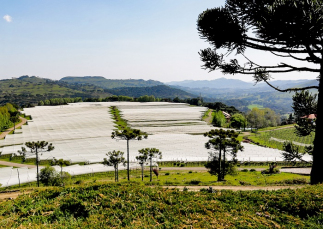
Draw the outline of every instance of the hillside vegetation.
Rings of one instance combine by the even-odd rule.
[[[163,85],[163,83],[158,81],[150,80],[144,81],[146,80],[138,79],[107,79],[103,77],[99,76],[91,76],[77,77],[67,76],[69,77],[64,77],[59,81],[61,82],[65,82],[75,84],[91,84],[106,89],[118,88],[123,87],[150,87],[159,85]]]
[[[138,97],[146,95],[152,95],[156,97],[157,98],[173,98],[177,97],[182,99],[195,97],[197,96],[179,89],[168,87],[170,86],[162,85],[157,85],[159,86],[145,87],[127,87],[117,88],[106,90],[112,94],[119,95],[123,95],[133,97]]]
[[[85,185],[70,187],[59,187],[43,189],[38,189],[32,193],[21,195],[16,199],[0,203],[0,228],[9,228],[25,227],[32,228],[60,228],[64,227],[73,228],[194,228],[311,228],[321,228],[323,220],[323,185],[318,185],[295,190],[289,189],[274,191],[219,191],[211,194],[206,191],[194,192],[180,191],[176,189],[164,189],[160,187],[146,187],[139,183],[93,183]]]
[[[3,105],[7,103],[11,103],[16,104],[20,106],[37,105],[40,100],[44,100],[53,98],[74,97],[88,98],[97,97],[105,98],[112,95],[110,93],[106,92],[101,88],[96,86],[90,85],[74,85],[62,82],[37,77],[33,76],[22,76],[22,77],[10,79],[2,80],[0,82],[0,105]]]

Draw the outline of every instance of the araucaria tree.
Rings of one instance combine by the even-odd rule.
[[[232,130],[215,129],[205,133],[204,134],[205,137],[209,137],[210,139],[205,145],[206,148],[215,150],[215,152],[210,152],[209,160],[206,164],[205,167],[209,169],[209,172],[213,175],[218,175],[218,181],[223,181],[227,170],[226,166],[228,166],[226,163],[226,154],[228,151],[231,155],[234,162],[237,152],[243,150],[243,147],[240,142],[236,139],[239,134]],[[223,153],[223,159],[221,158]]]
[[[140,163],[142,176],[142,181],[143,181],[144,165],[148,158],[148,152],[144,151],[146,152],[140,152],[139,150],[140,155],[138,156],[136,156],[136,160],[137,158],[139,165]]]
[[[137,129],[133,129],[127,128],[121,131],[113,131],[111,135],[112,140],[113,139],[126,140],[127,142],[127,177],[128,181],[130,180],[130,176],[129,159],[129,141],[132,140],[138,140],[147,139],[148,137],[147,133],[141,131]]]
[[[107,158],[104,158],[103,164],[106,165],[110,166],[114,166],[115,172],[115,180],[117,183],[118,179],[118,166],[121,162],[122,163],[125,165],[125,158],[123,156],[124,152],[118,151],[113,150],[112,152],[108,152],[106,155],[108,156],[108,160]]]
[[[319,109],[323,104],[323,98],[320,94],[323,90],[323,85],[320,81],[323,71],[323,2],[316,0],[247,0],[243,1],[239,0],[227,0],[224,7],[209,9],[200,14],[198,18],[197,25],[199,33],[202,39],[206,39],[212,47],[199,51],[201,59],[204,63],[203,68],[210,71],[219,70],[226,74],[239,74],[252,75],[257,83],[263,81],[275,89],[282,92],[299,91],[309,89],[318,89],[317,117],[315,129],[315,134],[313,154],[313,164],[311,174],[311,184],[323,183],[323,166],[321,165],[323,161],[323,146],[320,142],[323,138],[323,123],[321,119],[323,109]],[[318,76],[319,86],[310,86],[302,88],[298,88],[280,89],[274,86],[269,82],[271,78],[270,74],[283,73],[289,72],[296,72],[317,73]],[[269,65],[261,64],[247,57],[245,51],[248,49],[258,50],[270,55],[287,60],[274,65],[268,64]],[[246,63],[239,63],[238,59],[224,60],[230,56],[225,54],[234,52],[247,60]],[[294,64],[286,63],[290,60],[298,63]]]
[[[54,147],[51,142],[50,145],[48,142],[44,141],[40,141],[34,142],[34,141],[32,142],[26,142],[25,145],[28,149],[29,147],[29,153],[25,147],[22,147],[22,149],[17,151],[19,154],[24,156],[25,157],[27,153],[35,154],[36,156],[37,174],[37,185],[39,188],[39,153],[45,152],[46,151],[48,152],[54,150]]]
[[[58,160],[54,157],[52,161],[51,160],[51,165],[59,165],[61,169],[61,172],[60,173],[62,178],[63,174],[63,169],[62,171],[63,166],[69,166],[71,163],[69,160],[59,159]]]
[[[159,149],[153,148],[144,148],[140,150],[139,151],[140,156],[144,156],[145,157],[146,155],[150,162],[150,183],[152,180],[152,165],[153,167],[152,162],[153,158],[157,158],[161,159],[162,157],[162,152],[159,151]]]

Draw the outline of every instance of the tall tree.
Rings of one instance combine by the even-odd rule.
[[[141,167],[142,179],[143,182],[144,165],[148,158],[148,152],[146,151],[141,153],[139,150],[140,155],[135,158],[138,160],[138,161]]]
[[[39,153],[45,152],[46,151],[48,152],[54,150],[54,147],[51,142],[50,145],[48,142],[44,141],[40,141],[34,142],[34,141],[32,142],[26,142],[25,145],[28,149],[29,147],[29,153],[25,147],[22,147],[22,149],[17,151],[19,154],[24,156],[24,158],[27,153],[35,154],[36,156],[37,174],[37,185],[39,188]]]
[[[240,129],[242,126],[245,130],[245,128],[247,124],[248,123],[246,117],[242,114],[240,113],[236,113],[232,115],[230,120],[230,124],[233,128],[237,128]]]
[[[125,165],[125,158],[123,156],[124,152],[118,151],[113,150],[111,153],[111,151],[106,154],[108,156],[108,160],[107,158],[104,158],[103,164],[105,165],[114,166],[115,172],[115,180],[117,183],[118,179],[118,166],[121,162],[122,163]]]
[[[323,183],[323,166],[321,166],[323,159],[323,144],[320,144],[320,139],[323,139],[323,123],[320,119],[322,110],[318,108],[323,106],[323,97],[319,94],[323,89],[323,85],[320,80],[323,73],[323,2],[316,0],[309,1],[307,0],[247,0],[243,1],[237,0],[226,0],[225,7],[209,9],[199,15],[197,23],[199,33],[202,39],[206,39],[212,47],[199,51],[201,59],[204,63],[203,68],[213,71],[218,69],[225,74],[239,74],[252,75],[257,83],[263,81],[275,89],[282,92],[297,91],[308,89],[318,89],[317,117],[315,129],[315,136],[313,154],[313,164],[311,174],[311,184]],[[283,73],[289,72],[310,72],[318,74],[319,86],[310,86],[302,88],[295,88],[281,89],[273,85],[269,82],[271,78],[270,74]],[[261,64],[247,57],[245,53],[247,49],[259,50],[279,57],[287,60],[292,60],[299,63],[293,65],[284,61],[275,65],[269,65]],[[247,62],[242,64],[236,59],[224,60],[229,56],[225,54],[233,52],[245,58]]]
[[[218,154],[210,153],[210,161],[206,164],[206,168],[210,169],[210,174],[218,174],[218,181],[222,181],[224,179],[226,168],[225,169],[226,163],[225,165],[226,157],[226,152],[230,152],[234,160],[238,151],[242,151],[243,147],[240,142],[236,139],[238,136],[240,134],[232,130],[215,129],[205,133],[204,132],[204,136],[210,138],[208,142],[204,144],[206,148],[215,150]],[[223,154],[223,160],[222,157],[222,152]]]
[[[59,165],[61,169],[60,175],[61,173],[61,179],[63,175],[62,167],[63,169],[63,166],[68,166],[72,163],[68,160],[60,159],[56,159],[55,156],[51,162],[51,165]]]
[[[152,148],[145,148],[140,150],[139,149],[139,154],[143,156],[146,155],[147,155],[148,158],[150,162],[150,183],[152,180],[152,162],[153,158],[160,158],[161,160],[162,154],[163,153],[158,150],[160,149]]]
[[[127,174],[128,182],[130,179],[130,173],[129,162],[130,164],[129,157],[129,141],[132,140],[138,140],[147,139],[148,137],[147,133],[143,132],[142,133],[139,129],[135,129],[127,128],[126,129],[119,131],[113,131],[111,135],[112,140],[113,139],[126,140],[127,142]]]
[[[9,111],[10,116],[10,120],[14,125],[14,134],[15,132],[15,125],[19,120],[20,117],[19,116],[20,112],[16,110],[14,111]]]

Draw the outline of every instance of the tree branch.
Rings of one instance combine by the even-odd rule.
[[[320,87],[316,86],[311,86],[300,88],[293,88],[283,89],[279,89],[279,88],[274,86],[268,82],[268,81],[264,79],[263,81],[268,85],[274,89],[280,92],[284,92],[299,91],[311,89],[317,89]]]

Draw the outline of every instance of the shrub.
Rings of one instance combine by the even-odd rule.
[[[279,169],[275,168],[274,169],[270,170],[272,169],[268,169],[261,171],[261,174],[276,174],[280,172]]]
[[[250,172],[255,172],[257,170],[253,169],[250,169]]]
[[[67,215],[72,215],[76,218],[80,217],[82,218],[86,218],[89,216],[89,212],[86,208],[86,207],[81,200],[74,198],[66,198],[60,206],[60,210],[64,213],[65,217]]]
[[[55,169],[55,168],[48,166],[46,166],[46,167],[40,170],[40,173],[39,178],[40,182],[47,186],[50,185],[54,186],[58,186],[60,183],[60,175]]]
[[[192,173],[192,171],[187,172],[190,173]]]
[[[164,174],[166,175],[170,175],[170,173],[168,172],[166,173]]]
[[[192,180],[187,182],[188,184],[197,185],[201,183],[201,181],[199,180]]]
[[[71,178],[71,176],[69,173],[65,172],[64,172],[61,174],[55,170],[56,169],[50,166],[46,166],[46,167],[40,170],[40,174],[39,176],[40,182],[47,186],[57,186],[64,185],[70,182]]]
[[[248,172],[248,169],[242,169],[241,172]]]

